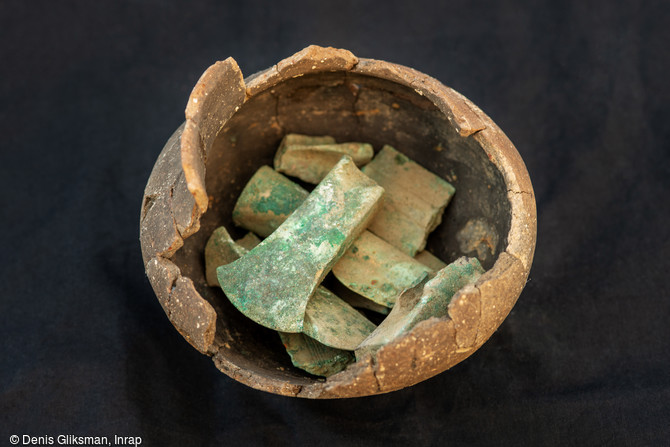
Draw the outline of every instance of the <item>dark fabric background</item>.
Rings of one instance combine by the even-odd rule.
[[[670,87],[670,8],[661,2],[526,1],[513,4],[494,1],[308,1],[266,2],[249,0],[233,2],[121,1],[3,1],[0,5],[0,291],[0,445],[9,445],[9,435],[141,435],[145,445],[588,445],[670,446],[670,296],[668,281],[670,246]],[[183,121],[187,97],[202,72],[213,62],[233,55],[246,75],[268,67],[311,43],[350,49],[355,55],[397,62],[423,71],[464,94],[490,115],[514,142],[525,161],[534,184],[538,209],[538,243],[530,280],[512,313],[490,340],[467,361],[417,386],[387,395],[343,401],[309,401],[271,395],[245,387],[217,371],[211,361],[191,348],[168,322],[144,274],[138,239],[138,220],[143,189],[157,155],[174,129]]]

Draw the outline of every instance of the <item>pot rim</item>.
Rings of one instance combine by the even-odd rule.
[[[157,225],[146,224],[152,209],[150,200],[158,194],[154,176],[166,175],[157,162],[146,189],[141,218],[140,233],[147,274],[170,320],[191,344],[202,352],[212,356],[217,367],[232,378],[253,388],[282,395],[315,398],[355,397],[383,393],[410,386],[442,372],[468,357],[490,337],[512,309],[525,284],[531,266],[536,240],[536,210],[533,188],[524,163],[516,149],[500,128],[483,112],[465,97],[431,77],[408,67],[383,61],[356,57],[347,50],[310,46],[266,70],[243,79],[240,69],[232,58],[214,64],[205,71],[191,93],[186,110],[186,122],[171,138],[163,152],[170,149],[180,157],[174,170],[181,170],[179,179],[192,196],[193,206],[189,221],[180,227],[178,221],[168,230],[171,243],[155,243],[150,233]],[[423,321],[407,333],[380,349],[375,358],[366,357],[325,381],[290,383],[284,378],[270,376],[243,367],[214,344],[216,314],[207,301],[199,295],[190,279],[180,274],[179,268],[168,259],[183,245],[183,240],[197,232],[201,215],[207,210],[208,202],[205,181],[205,159],[218,133],[247,100],[286,80],[308,74],[329,71],[343,71],[380,78],[408,87],[431,101],[446,117],[461,137],[476,140],[504,179],[510,204],[511,220],[506,246],[492,267],[474,284],[461,289],[452,299],[447,316]],[[207,323],[204,330],[190,328],[179,313],[169,311],[173,290],[180,288],[191,301],[191,309],[201,313]]]

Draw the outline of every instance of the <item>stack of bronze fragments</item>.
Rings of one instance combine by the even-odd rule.
[[[356,358],[372,355],[380,348],[427,318],[444,316],[453,295],[461,288],[476,281],[484,271],[476,258],[462,257],[447,265],[424,249],[428,234],[440,224],[444,210],[455,193],[453,186],[388,145],[375,154],[370,144],[354,142],[338,143],[333,138],[288,134],[281,142],[274,160],[274,169],[264,165],[252,177],[241,193],[233,211],[233,223],[251,232],[235,241],[224,227],[214,230],[205,248],[207,282],[211,286],[220,286],[235,307],[258,324],[277,331],[294,365],[314,375],[329,376],[342,370]],[[304,184],[317,184],[311,192],[282,174],[299,179]],[[378,327],[366,317],[366,312],[380,314]],[[328,280],[330,290],[321,284],[330,272]]]

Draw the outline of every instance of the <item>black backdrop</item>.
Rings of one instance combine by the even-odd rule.
[[[4,1],[0,4],[0,216],[0,341],[0,444],[9,446],[9,435],[56,436],[60,434],[142,436],[145,445],[668,445],[670,441],[670,298],[668,283],[670,166],[669,8],[660,2],[527,1],[514,4],[473,0],[446,2],[397,1],[269,2],[246,0],[237,2],[93,1],[66,2]],[[205,67],[233,55],[247,76],[313,43],[350,49],[355,55],[397,62],[427,73],[471,98],[501,126],[522,154],[534,184],[538,208],[538,243],[530,280],[512,313],[486,345],[465,362],[417,386],[387,395],[342,401],[309,401],[271,395],[245,387],[218,372],[209,359],[193,350],[169,324],[145,277],[137,238],[141,194],[154,162],[165,141],[182,120],[188,94]]]

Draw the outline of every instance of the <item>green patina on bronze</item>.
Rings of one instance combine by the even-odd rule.
[[[233,220],[235,224],[251,231],[263,237],[269,236],[308,197],[309,193],[303,188],[267,166],[262,166],[251,178],[241,193],[235,205],[233,212]]]
[[[315,375],[327,377],[337,373],[345,369],[347,365],[354,361],[354,356],[351,352],[326,346],[311,338],[303,334],[278,332],[285,348],[291,359],[294,366]]]
[[[227,264],[236,260],[246,253],[248,249],[235,242],[227,231],[225,227],[221,226],[214,231],[206,244],[204,252],[205,256],[205,261],[206,281],[209,286],[219,286],[216,271],[217,267],[221,265]],[[250,236],[247,240],[251,240]]]
[[[403,290],[414,285],[422,273],[431,270],[423,264],[414,260],[397,248],[377,237],[368,231],[364,231],[345,254],[333,267],[333,271],[337,278],[350,289],[372,303],[366,303],[355,297],[353,302],[360,307],[367,308],[384,314],[389,312],[377,306],[392,307],[397,295]],[[299,186],[278,173],[263,172],[255,174],[243,191],[245,206],[240,208],[238,219],[248,229],[259,231],[258,226],[248,225],[260,222],[264,223],[263,230],[269,234],[277,228],[305,198],[307,193]],[[282,203],[281,215],[272,213],[269,217],[262,215],[261,209],[255,201],[261,197],[268,203]],[[407,225],[395,225],[399,228],[408,228],[420,232],[423,238],[424,232],[411,222]],[[388,214],[388,218],[397,219],[406,217],[396,214]],[[319,237],[326,238],[330,235],[324,234]],[[308,226],[309,221],[302,224]]]
[[[416,254],[413,258],[430,268],[431,270],[436,271],[441,270],[448,265],[427,250],[424,250]]]
[[[297,358],[304,369],[314,374],[326,376],[337,372],[353,359],[352,353],[339,350],[353,351],[377,326],[326,288],[319,286],[307,305],[305,315],[304,333],[310,336],[313,340],[298,337],[290,338],[293,351],[289,353],[292,358]],[[206,256],[205,260],[207,273],[213,272],[216,279],[216,267],[234,262],[262,241],[251,232],[234,242],[223,225],[212,233],[205,250]]]
[[[347,287],[357,293],[377,303],[387,307],[393,307],[397,296],[404,290],[417,284],[426,273],[431,271],[431,269],[370,232],[366,231],[358,238],[333,267],[333,274]]]
[[[369,230],[411,256],[415,255],[425,247],[427,235],[439,225],[445,208],[454,194],[455,188],[443,179],[422,167],[387,144],[362,170],[367,175],[386,189],[385,204],[370,225]]]
[[[363,296],[352,291],[340,283],[338,283],[342,290],[337,290],[337,296],[354,308],[359,309],[367,309],[383,315],[388,315],[390,308],[377,303]]]
[[[354,309],[351,305],[323,286],[319,286],[307,304],[303,332],[318,341],[330,347],[352,351],[377,327],[371,322],[363,315]],[[262,241],[253,233],[249,232],[242,238],[234,242],[239,246],[234,247],[241,256],[258,245]],[[226,258],[225,264],[230,263],[236,259]],[[364,299],[370,303],[370,300]]]
[[[411,160],[406,156],[404,154],[398,153],[395,157],[395,162],[400,165],[402,165]]]
[[[393,203],[387,203],[384,207],[384,213],[379,212],[375,218],[375,228],[377,229],[374,233],[381,237],[379,233],[383,233],[383,239],[392,245],[410,256],[418,249],[417,241],[424,241],[427,237],[427,232],[408,216],[399,211]],[[384,231],[379,231],[379,227],[385,227]],[[368,228],[371,233],[373,228]]]
[[[235,241],[238,245],[244,248],[248,251],[252,249],[260,243],[261,239],[255,234],[249,231],[245,236]],[[218,281],[217,284],[218,286]]]
[[[286,134],[282,139],[279,146],[278,151],[282,151],[284,146],[291,145],[312,145],[335,144],[336,142],[335,138],[331,136],[314,136],[299,134],[292,133],[290,134]]]
[[[373,148],[369,143],[349,142],[337,144],[289,144],[283,143],[275,155],[274,166],[277,171],[300,179],[306,182],[316,184],[322,180],[343,155],[349,155],[358,167],[363,166],[373,158]]]
[[[352,351],[368,336],[373,332],[376,326],[355,309],[324,287],[318,287],[308,303],[306,309],[303,329],[303,333],[328,346]]]
[[[372,353],[399,336],[409,331],[418,323],[432,317],[442,317],[447,315],[449,304],[455,293],[462,288],[475,282],[485,272],[476,258],[462,257],[432,275],[427,274],[415,287],[406,290],[399,296],[393,309],[385,319],[377,328],[355,351],[357,360]]]
[[[235,262],[218,267],[217,276],[220,284],[229,300],[245,315],[261,325],[283,332],[302,332],[306,305],[317,287],[336,261],[367,225],[379,206],[384,190],[357,168],[349,156],[345,156],[313,191],[298,209],[291,214],[280,227],[251,251]]]

